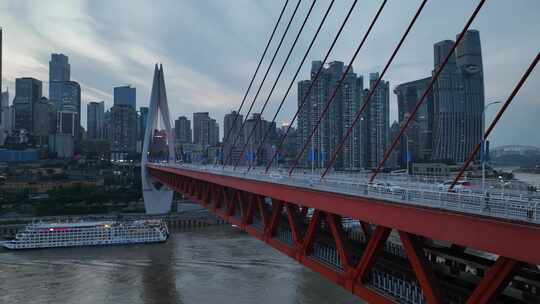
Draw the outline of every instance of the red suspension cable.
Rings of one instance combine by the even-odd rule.
[[[360,118],[371,99],[372,95],[373,95],[392,62],[399,51],[412,28],[426,4],[427,0],[423,0],[412,19],[386,64],[378,78],[375,83],[371,88],[362,105],[360,109],[358,110],[352,123],[347,130],[345,134],[336,148],[330,161],[327,165],[321,177],[322,179],[330,169],[337,158],[340,152],[353,129]]]
[[[519,91],[529,76],[536,66],[540,58],[540,51],[535,58],[521,78],[510,95],[501,108],[498,112],[495,118],[491,123],[489,127],[485,132],[484,137],[483,136],[485,142],[494,128],[499,121],[505,111]],[[456,177],[454,178],[453,182],[449,188],[449,190],[452,190],[472,161],[473,161],[481,146],[481,142],[476,145],[474,149]]]
[[[397,137],[393,140],[392,144],[385,154],[382,160],[370,178],[369,182],[373,182],[378,173],[393,151],[397,145],[401,137],[405,132],[408,126],[414,117],[419,108],[425,100],[429,92],[432,88],[436,80],[437,80],[443,69],[453,54],[456,48],[462,40],[465,34],[476,17],[486,0],[481,0],[469,18],[462,31],[455,42],[450,51],[446,56],[442,64],[441,64],[432,78],[428,86],[416,104],[413,110],[407,119],[405,125],[401,128]]]
[[[355,51],[346,69],[343,73],[330,97],[324,107],[323,110],[314,127],[311,131],[299,154],[297,156],[292,166],[289,171],[289,176],[291,175],[298,164],[300,159],[301,158],[313,136],[317,130],[322,120],[328,111],[330,106],[334,100],[336,96],[352,66],[359,52],[363,46],[371,31],[373,27],[374,23],[372,23],[365,34],[359,45]],[[375,20],[379,17],[381,11],[380,9],[377,13]]]
[[[302,0],[298,0],[297,4],[291,16],[284,32],[276,49],[269,65],[262,80],[250,106],[245,119],[242,123],[239,131],[234,138],[233,143],[231,147],[231,153],[229,153],[226,160],[223,164],[223,169],[230,159],[237,140],[242,132],[246,122],[249,118],[249,116],[259,94],[273,64],[275,60],[283,42],[287,34],[291,24],[297,12]]]
[[[335,0],[332,0],[329,5],[310,43],[291,81],[276,111],[270,124],[265,132],[261,142],[255,150],[255,155],[258,155],[260,149],[264,144],[267,138],[271,131],[273,125],[291,89],[294,84],[297,77],[315,41],[319,34],[321,29],[324,24],[326,19],[334,4]],[[249,163],[247,170],[248,171],[253,167]]]
[[[281,138],[280,143],[277,148],[272,157],[266,167],[265,172],[266,174],[274,161],[282,147],[286,138],[290,131],[292,126],[300,112],[310,95],[315,82],[317,81],[322,71],[324,65],[328,59],[330,54],[342,32],[342,31],[348,20],[352,12],[356,5],[358,0],[354,0],[353,4],[351,6],[334,39],[331,45],[326,54],[324,59],[315,76],[310,86],[307,91],[306,95],[303,99],[299,106],[290,123],[285,133]],[[381,6],[381,10],[387,0],[385,0]]]
[[[315,5],[317,0],[313,0],[311,5],[293,42],[279,72],[263,105],[260,111],[261,119],[259,120],[255,120],[255,123],[253,127],[250,131],[248,136],[246,139],[241,151],[240,156],[242,156],[244,152],[247,147],[248,143],[252,136],[258,125],[260,120],[262,120],[262,116],[275,89],[293,51],[300,37],[311,14]],[[234,165],[233,170],[235,170],[242,157],[239,157],[236,161]]]
[[[231,130],[235,127],[237,119],[248,95],[253,83],[267,52],[273,38],[287,6],[290,0],[286,0],[276,23],[274,27],[266,45],[263,53],[258,63],[255,71],[252,77],[239,107],[237,111],[237,115],[234,117],[233,122],[230,129],[228,130],[223,143],[225,144],[228,140],[230,136]]]

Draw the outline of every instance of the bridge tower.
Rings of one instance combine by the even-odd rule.
[[[173,195],[173,191],[165,185],[152,177],[147,170],[147,165],[152,159],[149,160],[150,153],[155,131],[157,128],[159,115],[160,113],[165,131],[168,150],[167,163],[174,163],[175,159],[175,152],[174,137],[172,131],[164,79],[163,66],[156,64],[154,74],[147,121],[146,125],[141,162],[141,168],[143,195],[145,205],[146,213],[151,214],[159,214],[168,213],[171,209]]]

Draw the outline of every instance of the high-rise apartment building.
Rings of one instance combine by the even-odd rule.
[[[44,146],[48,144],[49,140],[49,135],[54,134],[56,130],[56,112],[54,104],[45,97],[41,97],[39,101],[34,104],[33,119],[33,126],[34,128],[33,133],[35,142],[37,145]]]
[[[114,105],[126,105],[130,106],[134,109],[136,109],[136,88],[129,85],[127,86],[114,87]]]
[[[425,100],[418,110],[408,127],[397,149],[399,151],[397,159],[397,166],[404,168],[408,158],[408,162],[427,161],[431,160],[433,135],[432,135],[434,114],[433,101],[433,91],[430,90]],[[398,125],[403,125],[410,115],[419,100],[426,90],[431,80],[431,77],[421,79],[401,84],[394,88],[394,92],[397,96],[398,110]]]
[[[42,95],[42,82],[33,78],[25,77],[25,78],[16,78],[16,88],[15,97],[13,102],[14,112],[14,129],[21,130],[23,129],[29,132],[33,132],[34,130],[33,118],[34,112],[34,105],[39,102]]]
[[[227,141],[232,144],[235,138],[240,134],[240,138],[237,139],[237,143],[243,143],[243,134],[240,133],[240,129],[243,122],[244,117],[240,114],[235,111],[231,111],[231,113],[225,114],[223,123],[224,129],[223,142]]]
[[[56,104],[57,122],[56,132],[62,134],[69,134],[73,137],[74,143],[74,149],[76,153],[80,152],[80,147],[82,136],[80,121],[81,123],[81,89],[79,84],[74,81],[65,81],[59,82],[60,96],[60,101],[50,101]]]
[[[215,146],[219,144],[219,125],[215,119],[210,119],[209,124],[209,135],[208,144],[211,146]]]
[[[241,149],[245,144],[246,148],[244,154],[243,161],[251,162],[251,164],[262,165],[266,163],[273,156],[273,152],[271,148],[272,144],[276,144],[277,134],[275,122],[271,122],[263,119],[260,113],[253,113],[251,117],[245,122],[243,133],[244,142],[237,147]],[[264,139],[266,132],[270,132],[266,137],[265,142],[261,141]]]
[[[309,147],[300,162],[304,166],[311,166],[318,168],[326,166],[344,135],[345,130],[351,125],[361,103],[363,94],[363,76],[357,76],[351,68],[346,76],[343,84],[337,92],[332,103],[311,140]],[[298,123],[297,141],[300,149],[308,138],[336,87],[346,68],[342,62],[335,61],[330,63],[322,70],[318,80],[313,85],[312,91],[299,114]],[[361,131],[361,123],[354,128],[351,136],[346,141],[344,147],[337,157],[334,168],[352,170],[363,167],[364,159],[363,133]],[[311,79],[298,82],[298,107],[303,102],[315,76],[322,63],[318,61],[312,61]]]
[[[388,147],[389,139],[389,130],[390,126],[389,117],[389,82],[387,81],[381,80],[375,90],[367,107],[365,116],[366,122],[366,126],[365,130],[366,134],[366,146],[367,150],[366,155],[368,168],[376,168],[383,158]],[[379,73],[370,73],[370,88],[371,90],[379,77]]]
[[[87,106],[87,136],[89,140],[104,140],[104,121],[105,107],[104,100],[100,102],[90,102]]]
[[[185,116],[180,116],[175,122],[174,128],[175,134],[175,142],[180,144],[187,143],[191,143],[192,141],[192,136],[191,121]]]
[[[219,144],[219,127],[216,120],[211,118],[208,112],[197,112],[193,114],[193,143],[197,144],[211,146]]]
[[[484,108],[484,83],[480,36],[478,30],[468,30],[462,41],[448,62],[435,83],[433,90],[434,110],[434,129],[433,160],[463,162],[473,150],[476,144],[480,142],[483,134],[482,125],[482,115]],[[434,44],[434,62],[435,70],[440,66],[454,44],[452,40],[445,40]]]
[[[136,152],[136,138],[137,134],[136,123],[137,116],[135,108],[129,105],[123,104],[115,105],[111,108],[110,120],[111,134],[111,160],[127,160],[129,155]]]

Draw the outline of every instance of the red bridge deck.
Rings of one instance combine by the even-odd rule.
[[[258,238],[362,298],[373,303],[394,303],[400,296],[370,286],[374,280],[373,269],[376,260],[385,255],[383,248],[392,229],[397,231],[405,257],[410,263],[413,279],[420,287],[423,298],[411,303],[445,303],[448,299],[444,277],[436,263],[439,251],[433,250],[435,244],[449,244],[445,251],[457,255],[468,255],[471,250],[484,252],[499,256],[495,261],[486,260],[485,274],[478,269],[476,282],[463,284],[462,290],[472,290],[466,299],[467,303],[491,303],[505,288],[517,272],[527,282],[521,290],[524,295],[536,296],[540,289],[535,272],[532,279],[520,274],[538,271],[534,265],[540,264],[540,227],[528,223],[507,221],[431,208],[413,206],[369,198],[365,198],[279,184],[186,169],[148,165],[148,170],[153,177],[171,188],[200,203],[218,215]],[[315,244],[333,244],[337,257],[336,268],[312,258]],[[347,230],[344,218],[357,220],[367,243],[357,250],[355,240]],[[289,245],[278,237],[281,230],[291,234]],[[530,284],[539,288],[530,291]],[[511,286],[520,285],[519,281]]]

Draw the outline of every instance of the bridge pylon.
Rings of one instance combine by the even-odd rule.
[[[168,213],[171,209],[173,194],[174,193],[171,189],[154,178],[148,173],[147,166],[148,163],[154,161],[151,157],[150,153],[155,131],[157,129],[159,114],[161,114],[164,129],[166,136],[168,151],[168,155],[166,159],[159,159],[160,162],[175,163],[175,150],[174,137],[172,131],[164,79],[163,66],[156,64],[154,74],[147,121],[143,145],[141,163],[142,189],[146,213],[151,214],[161,214]]]

